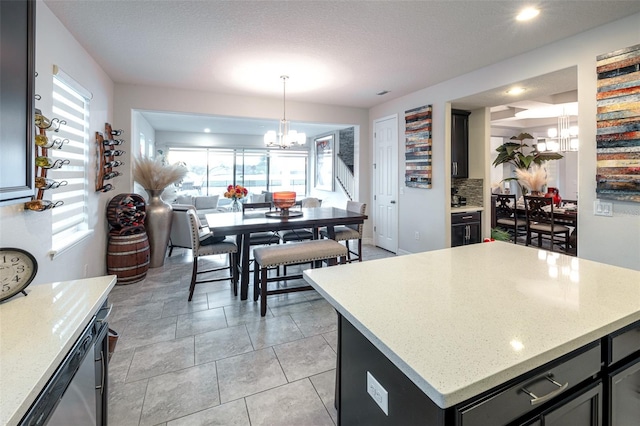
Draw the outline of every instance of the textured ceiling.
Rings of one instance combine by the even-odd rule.
[[[567,1],[555,0],[539,1],[542,11],[538,19],[518,24],[513,17],[527,3],[519,1],[232,1],[154,1],[44,0],[47,5],[115,82],[200,90],[231,94],[279,97],[283,91],[279,75],[288,74],[287,99],[317,103],[367,108],[389,100],[640,11],[640,1]],[[374,95],[383,90],[391,91],[385,96]]]

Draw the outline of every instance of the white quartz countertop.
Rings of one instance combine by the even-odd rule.
[[[484,209],[483,207],[479,206],[468,205],[468,206],[451,207],[451,213],[465,213],[470,212],[483,211]]]
[[[442,409],[455,405],[583,346],[640,319],[640,272],[503,242],[492,242],[305,271],[304,278],[427,395]]]
[[[29,286],[26,290],[29,296],[18,295],[0,304],[0,425],[17,425],[85,328],[104,302],[116,281],[116,276],[101,277]]]

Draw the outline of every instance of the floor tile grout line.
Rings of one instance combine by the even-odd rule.
[[[311,379],[309,376],[309,380],[316,393],[318,397],[322,403],[325,410],[331,419],[335,426],[336,423],[331,415],[331,413],[322,399],[322,398],[316,386]],[[328,371],[333,371],[331,370],[327,370],[327,371],[320,373],[317,374],[317,375],[325,373]],[[335,370],[335,369],[336,368],[332,369]]]

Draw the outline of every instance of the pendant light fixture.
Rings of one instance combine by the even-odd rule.
[[[546,151],[561,152],[578,151],[579,147],[578,130],[578,126],[570,126],[570,117],[564,114],[558,117],[558,124],[557,128],[548,128],[548,138],[538,139],[537,146],[537,150],[541,152]]]
[[[304,145],[306,141],[306,133],[299,133],[295,130],[290,130],[290,123],[286,118],[286,81],[289,77],[286,75],[279,76],[283,81],[283,118],[280,120],[278,133],[272,130],[267,132],[264,136],[265,144],[270,147],[273,146],[278,146],[283,149],[286,149],[296,145]]]

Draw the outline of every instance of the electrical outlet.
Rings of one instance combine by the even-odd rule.
[[[414,236],[415,240],[419,240],[420,238],[420,233],[417,231],[416,231]]]
[[[372,375],[368,370],[367,373],[367,392],[388,417],[388,393]]]
[[[598,199],[597,198],[594,202],[594,215],[601,216],[606,216],[610,217],[613,216],[613,204],[610,202],[603,202]]]

